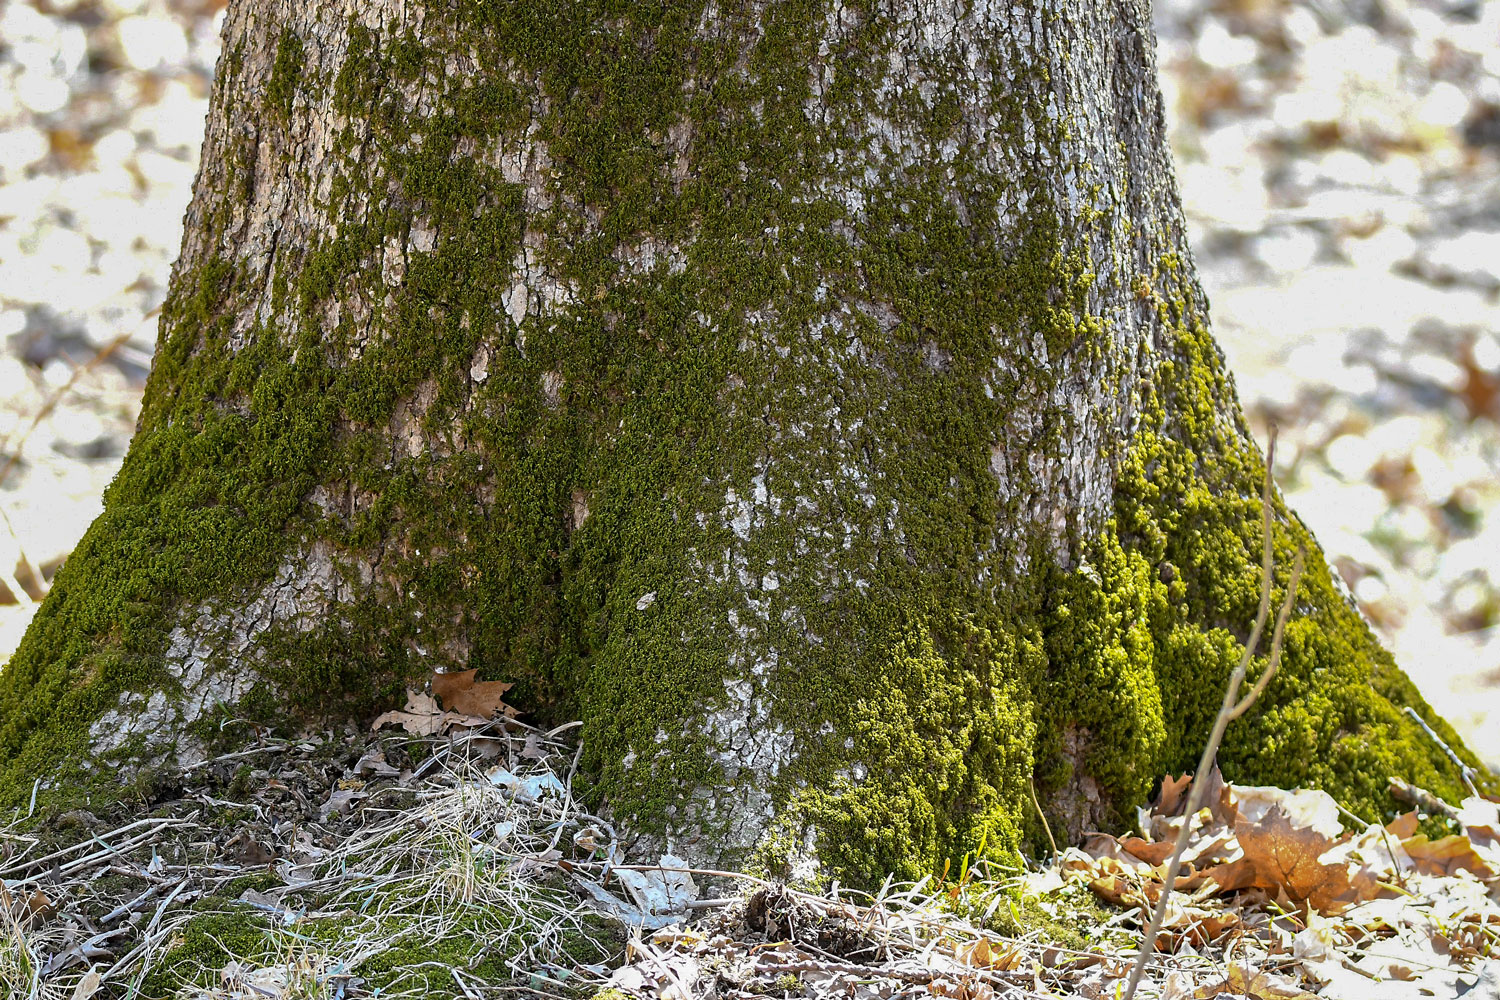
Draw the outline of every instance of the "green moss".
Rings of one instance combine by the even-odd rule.
[[[279,112],[283,121],[290,119],[305,65],[305,55],[302,39],[289,29],[284,29],[280,36],[273,63],[272,72],[267,85],[267,102],[269,107]]]
[[[515,961],[523,956],[563,970],[613,959],[619,950],[619,930],[598,917],[584,915],[575,929],[563,935],[555,952],[542,949],[539,934],[556,910],[498,909],[459,903],[459,912],[448,912],[445,934],[433,937],[431,921],[406,922],[403,918],[384,918],[372,923],[347,912],[340,916],[307,918],[285,926],[234,900],[244,890],[269,888],[266,876],[238,880],[217,894],[194,905],[197,912],[174,936],[143,981],[138,995],[148,1000],[164,1000],[181,995],[182,987],[218,987],[226,964],[237,962],[247,969],[289,965],[306,970],[307,996],[318,995],[316,977],[326,963],[346,974],[359,976],[371,992],[423,996],[447,995],[454,983],[450,969],[459,968],[473,981],[493,987],[514,987],[518,981]],[[371,939],[385,946],[378,953],[368,954]],[[544,891],[565,892],[552,885]]]
[[[1019,937],[1030,934],[1056,946],[1087,952],[1098,950],[1098,937],[1089,937],[1089,932],[1100,932],[1117,913],[1100,904],[1095,896],[1081,882],[1073,881],[1057,890],[1043,894],[1028,894],[1019,888],[1001,890],[1003,898],[997,905],[992,897],[983,897],[984,906],[960,907],[971,919],[978,919],[985,912],[991,913],[985,928],[1008,937]]]
[[[1224,418],[1224,401],[1233,397],[1219,354],[1197,316],[1163,307],[1163,322],[1173,332],[1141,402],[1144,420],[1117,481],[1114,519],[1105,535],[1090,546],[1089,569],[1059,577],[1049,589],[1048,661],[1054,664],[1044,708],[1042,771],[1060,785],[1069,767],[1059,736],[1070,729],[1087,733],[1086,770],[1109,789],[1121,814],[1144,799],[1157,776],[1193,770],[1256,612],[1260,575],[1262,461],[1243,425]],[[1387,775],[1397,775],[1452,799],[1464,795],[1459,776],[1438,747],[1401,710],[1411,705],[1455,747],[1461,741],[1435,716],[1336,585],[1309,531],[1276,501],[1274,530],[1278,588],[1283,586],[1298,545],[1311,554],[1286,635],[1279,671],[1253,710],[1228,728],[1219,757],[1227,778],[1241,783],[1324,788],[1360,815],[1390,818],[1398,806],[1386,793]],[[1251,680],[1267,667],[1268,640],[1251,666]],[[1279,605],[1285,590],[1275,589],[1272,602]]]
[[[150,1000],[168,1000],[179,995],[184,986],[219,986],[221,972],[230,961],[250,963],[271,962],[286,957],[278,954],[267,922],[248,911],[240,913],[202,913],[188,921],[172,940],[171,945],[155,968],[143,978],[137,995]]]

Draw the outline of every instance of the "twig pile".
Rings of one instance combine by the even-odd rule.
[[[207,762],[192,775],[204,780],[155,816],[100,833],[91,814],[60,817],[77,842],[56,851],[43,848],[50,831],[23,831],[24,816],[0,832],[0,996],[40,1000],[163,995],[211,998],[359,997],[428,996],[436,978],[465,998],[509,994],[562,995],[562,980],[606,972],[575,968],[579,961],[599,962],[618,950],[585,894],[570,884],[560,845],[575,853],[571,835],[583,829],[615,845],[609,825],[581,809],[564,778],[578,754],[561,736],[504,720],[425,742],[431,751],[421,762],[396,766],[379,747],[327,757],[344,739],[325,744],[269,742]],[[398,737],[383,742],[394,760],[419,741]],[[426,944],[460,942],[442,957]],[[236,926],[250,932],[231,941],[221,930]],[[212,948],[190,947],[206,936]]]

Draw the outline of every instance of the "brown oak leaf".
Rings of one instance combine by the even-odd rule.
[[[475,680],[477,669],[445,673],[434,672],[431,679],[432,691],[448,711],[489,720],[499,713],[512,717],[519,713],[504,702],[502,696],[513,687],[512,683],[497,681],[479,681]]]

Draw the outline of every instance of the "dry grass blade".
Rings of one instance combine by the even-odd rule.
[[[38,996],[40,989],[39,977],[40,961],[25,930],[12,914],[10,905],[0,906],[0,988],[6,997],[29,998]],[[9,903],[8,896],[3,902]]]
[[[344,741],[332,735],[323,748],[295,739],[233,753],[196,769],[194,782],[234,773],[247,757],[271,765],[271,773],[325,766],[330,793],[351,782],[367,786],[361,808],[307,823],[304,810],[281,822],[253,803],[224,801],[222,787],[186,792],[169,817],[138,820],[108,831],[85,831],[77,843],[52,849],[20,812],[0,833],[0,872],[22,905],[42,889],[49,898],[44,916],[29,923],[0,908],[0,998],[69,1000],[82,983],[96,982],[98,997],[175,995],[203,1000],[378,995],[390,998],[429,996],[439,980],[464,995],[493,1000],[526,983],[526,995],[563,994],[548,983],[572,975],[575,952],[589,962],[605,961],[614,945],[610,930],[572,887],[553,845],[560,829],[589,829],[615,843],[610,824],[584,811],[558,777],[577,755],[555,735],[513,722],[440,740],[393,743],[423,762],[425,777],[384,765],[368,783],[358,778],[367,759],[384,760],[373,748],[351,766]],[[236,855],[223,823],[246,823],[241,832],[266,841],[254,860]],[[361,988],[359,968],[373,969],[374,985]]]
[[[1056,863],[1060,855],[1056,841],[1054,837],[1049,823],[1046,818],[1036,793],[1034,779],[1028,774],[1028,784],[1031,800],[1041,822],[1051,848],[1054,863]]]

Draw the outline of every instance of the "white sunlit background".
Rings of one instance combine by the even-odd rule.
[[[1245,407],[1260,434],[1272,418],[1282,426],[1279,480],[1384,638],[1427,697],[1493,766],[1500,766],[1500,258],[1500,0],[1157,0],[1158,56],[1197,261]],[[0,0],[0,503],[0,659],[13,650],[53,574],[94,516],[130,440],[197,160],[222,15],[222,0]]]

